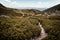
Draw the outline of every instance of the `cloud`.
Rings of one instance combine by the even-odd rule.
[[[10,2],[11,2],[11,0],[5,0],[3,1]]]
[[[44,1],[27,1],[29,2],[25,1],[21,1],[21,0],[19,2],[17,1],[7,0],[3,0],[5,1],[0,3],[3,3],[8,7],[16,8],[21,7],[27,7],[40,8],[47,8],[51,7],[60,3],[60,0],[59,0],[55,1],[57,0],[53,1],[46,1],[48,2]],[[24,4],[24,2],[25,2],[25,3]]]
[[[58,4],[60,4],[60,2],[59,1],[56,1],[52,2],[37,2],[37,5],[41,5],[38,7],[47,8],[54,6]]]
[[[11,1],[10,7],[16,8],[20,6],[19,5],[16,1],[12,2]]]
[[[4,5],[8,4],[7,7],[15,8],[20,6],[19,5],[16,1],[8,0],[4,0],[6,4]]]
[[[44,8],[48,8],[50,3],[48,2],[37,2],[37,3],[39,6],[40,7]]]

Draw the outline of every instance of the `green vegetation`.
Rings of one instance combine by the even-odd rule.
[[[51,12],[49,13],[54,12],[55,12],[57,11],[55,10],[60,11],[60,4],[59,4],[57,5],[56,5],[48,9],[44,10],[46,12]]]
[[[38,21],[36,19],[32,19],[24,18],[19,19],[13,18],[15,19],[10,18],[0,17],[0,40],[3,40],[1,39],[6,40],[4,39],[9,40],[23,40],[32,38],[37,37],[40,35],[40,29],[38,25]]]
[[[56,16],[52,16],[54,17],[51,17],[47,20],[49,21],[47,21],[44,23],[43,23],[45,27],[44,27],[47,33],[48,33],[48,37],[42,40],[60,40],[60,18]],[[54,20],[54,18],[55,18],[55,19]]]
[[[44,13],[40,11],[32,9],[28,10],[29,9],[23,10],[14,9],[10,8],[7,8],[0,4],[0,35],[0,40],[23,40],[27,39],[30,40],[30,38],[39,37],[41,29],[40,28],[38,24],[40,22],[44,28],[46,32],[48,35],[49,36],[43,39],[44,40],[60,40],[60,16],[51,16],[47,17],[47,15],[45,15],[44,14]],[[4,16],[8,16],[10,18],[4,17]],[[42,14],[38,16],[35,16],[39,14]],[[3,16],[1,16],[1,15],[5,15]],[[58,9],[59,9],[59,8],[58,7]],[[23,15],[24,15],[24,16],[23,17]],[[44,16],[41,16],[43,15]]]

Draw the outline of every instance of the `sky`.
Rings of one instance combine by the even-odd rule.
[[[22,6],[22,8],[26,7],[39,8],[49,8],[55,5],[60,4],[60,0],[0,0],[0,3],[7,7],[16,8],[21,8]]]

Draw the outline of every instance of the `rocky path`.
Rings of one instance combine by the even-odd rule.
[[[32,39],[30,40],[41,40],[46,37],[48,36],[41,24],[39,22],[39,26],[41,29],[40,36],[38,38]]]

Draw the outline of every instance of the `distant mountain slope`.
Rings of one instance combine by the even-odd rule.
[[[3,6],[0,2],[0,8],[5,8],[7,7]]]
[[[35,8],[38,10],[42,11],[48,9],[46,8]]]
[[[42,11],[48,8],[41,8],[29,7],[20,7],[15,9],[24,9],[22,10],[27,9],[33,9]]]
[[[43,11],[47,12],[51,12],[60,11],[60,4],[57,5],[52,7]]]
[[[13,16],[20,16],[24,14],[27,16],[28,15],[34,15],[42,13],[41,11],[33,9],[20,9],[8,8],[4,6],[1,4],[0,5],[0,15],[4,15]]]
[[[15,11],[9,10],[9,8],[7,8],[1,4],[0,5],[0,15],[15,15],[17,13],[13,12]]]

